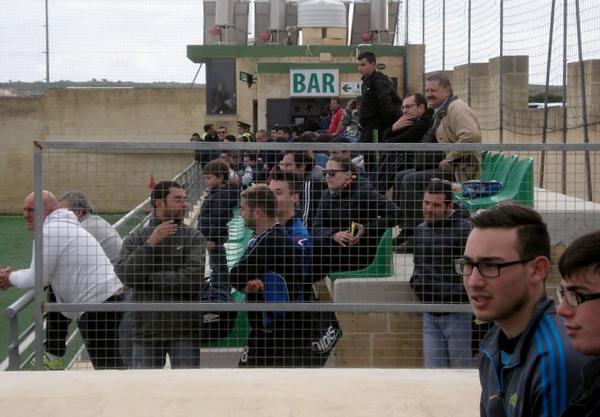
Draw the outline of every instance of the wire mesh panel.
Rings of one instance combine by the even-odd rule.
[[[491,244],[472,234],[472,217],[513,202],[540,215],[549,236],[548,258],[554,266],[565,247],[584,232],[598,228],[600,213],[598,202],[586,200],[583,161],[586,152],[594,163],[598,151],[596,145],[427,145],[395,144],[369,145],[297,143],[281,144],[154,144],[62,142],[44,142],[42,166],[44,193],[43,205],[43,277],[48,289],[44,366],[49,369],[92,367],[96,369],[232,367],[475,367],[479,345],[494,320],[496,310],[479,305],[482,295],[495,299],[494,281],[515,279],[509,267],[529,261],[512,238],[504,236],[501,227],[475,226],[498,234]],[[378,149],[378,160],[409,154],[472,152],[478,178],[457,182],[458,169],[405,172],[403,162],[393,169],[394,181],[384,187],[361,164],[361,154]],[[560,154],[568,152],[569,193],[560,193]],[[14,271],[11,285],[31,288],[35,270]],[[553,266],[545,274],[546,289],[553,294],[560,277]],[[33,199],[30,195],[24,203],[27,228],[35,228]],[[546,153],[546,187],[538,187],[539,163],[542,152]],[[513,250],[508,256],[480,253],[485,248]],[[80,332],[77,338],[68,336],[69,321]],[[593,190],[597,190],[597,171],[592,170]],[[205,153],[217,157],[202,163]]]

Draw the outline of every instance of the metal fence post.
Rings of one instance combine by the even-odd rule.
[[[35,195],[34,232],[35,238],[34,255],[35,261],[34,265],[35,271],[35,294],[34,311],[35,333],[35,348],[36,370],[43,370],[43,359],[44,349],[43,342],[44,338],[43,319],[43,274],[43,235],[42,231],[43,223],[43,195],[42,160],[42,146],[37,140],[34,144],[34,189]]]
[[[542,141],[543,144],[547,143],[548,115],[548,102],[550,70],[551,65],[552,53],[553,36],[555,5],[556,0],[552,0],[550,20],[549,38],[548,49],[546,72],[545,88],[544,107]],[[540,182],[539,180],[540,187],[543,187],[544,183],[545,160],[546,154],[542,150],[540,165]]]

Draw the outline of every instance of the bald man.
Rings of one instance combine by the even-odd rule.
[[[56,197],[48,191],[43,191],[43,275],[43,282],[51,286],[59,302],[78,304],[112,302],[118,301],[122,298],[123,286],[116,276],[110,261],[97,241],[79,223],[76,216],[68,209],[58,208]],[[63,312],[66,317],[76,320],[90,358],[95,369],[115,369],[123,367],[118,352],[118,327],[122,314],[117,312]],[[6,289],[12,286],[20,288],[33,288],[35,284],[35,253],[29,269],[17,270],[9,266],[0,269],[0,289]],[[25,199],[23,205],[23,215],[28,230],[33,231],[35,224],[35,194],[31,193]]]

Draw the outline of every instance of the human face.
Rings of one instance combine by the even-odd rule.
[[[338,191],[342,189],[351,182],[351,172],[342,172],[339,163],[333,160],[329,160],[326,165],[326,169],[323,171],[328,187],[330,191],[334,192]]]
[[[295,162],[293,154],[289,153],[284,156],[279,165],[279,167],[282,171],[287,172],[292,172],[298,174],[303,174],[304,170],[302,165],[298,166]]]
[[[30,193],[25,199],[22,207],[23,213],[23,217],[25,221],[26,225],[26,229],[29,231],[33,231],[35,222],[35,197],[34,193]],[[46,218],[52,211],[44,201],[43,215],[42,213],[42,220],[45,220]]]
[[[330,102],[330,110],[333,112],[335,112],[340,106],[339,102],[337,100],[331,99]]]
[[[422,116],[425,111],[425,106],[421,105],[422,106],[417,106],[414,96],[410,96],[403,99],[402,109],[403,115],[411,119],[417,119]]]
[[[430,107],[437,108],[441,106],[447,98],[449,98],[451,94],[449,87],[441,87],[438,80],[433,80],[429,81],[426,81],[426,86],[425,90],[427,102]]]
[[[240,214],[243,218],[246,227],[252,230],[256,229],[257,222],[256,217],[256,210],[251,208],[248,204],[247,199],[242,198],[240,204]]]
[[[223,183],[223,178],[215,175],[213,174],[205,174],[204,176],[204,180],[207,188],[210,189],[215,189],[222,185]]]
[[[277,200],[276,213],[278,219],[285,220],[293,216],[295,207],[299,199],[298,193],[292,193],[289,186],[288,182],[273,180],[269,184],[269,188],[274,192]]]
[[[220,141],[224,141],[227,134],[227,129],[222,127],[217,130],[217,134]]]
[[[358,70],[362,77],[363,76],[368,76],[370,75],[374,72],[376,67],[376,63],[369,63],[366,58],[364,58],[358,61]]]
[[[347,150],[334,150],[330,151],[330,158],[345,159],[350,159],[351,155],[351,151]]]
[[[464,276],[463,280],[475,315],[479,320],[488,321],[495,321],[508,336],[511,329],[521,329],[529,320],[527,306],[537,301],[537,295],[532,295],[531,284],[534,279],[529,263],[518,263],[501,269],[498,278],[487,278],[482,276],[478,268],[474,268],[470,276]],[[464,258],[474,262],[488,261],[501,263],[521,259],[517,250],[518,237],[516,228],[509,229],[499,228],[474,228],[469,235],[464,252]]]
[[[442,220],[449,216],[452,210],[452,203],[445,200],[445,194],[435,194],[425,193],[423,200],[423,217],[425,221],[431,223]]]
[[[571,306],[564,298],[557,306],[557,311],[564,319],[564,323],[566,327],[568,335],[572,338],[573,345],[576,350],[590,356],[596,356],[600,355],[600,299],[591,300],[581,303],[575,307]],[[600,271],[597,265],[591,265],[578,270],[566,280],[561,280],[561,288],[565,291],[575,291],[582,294],[589,294],[600,293]]]
[[[162,221],[173,220],[177,223],[179,223],[183,220],[187,206],[187,198],[184,189],[172,187],[169,191],[165,199],[156,201],[157,215]]]
[[[268,140],[266,133],[262,132],[258,132],[256,135],[256,141],[262,143],[267,142],[267,138]]]

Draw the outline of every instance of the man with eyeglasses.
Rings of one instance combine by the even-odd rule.
[[[227,137],[228,132],[227,128],[223,126],[219,126],[217,130],[217,135],[220,142],[224,142],[225,140],[226,135]]]
[[[550,270],[550,240],[546,224],[535,210],[510,202],[477,212],[471,219],[473,228],[467,240],[464,256],[455,261],[456,271],[462,273],[465,286],[476,318],[483,321],[492,321],[496,324],[487,334],[480,347],[481,356],[479,370],[482,389],[480,408],[481,416],[559,416],[566,407],[576,387],[579,373],[586,361],[585,357],[574,350],[566,334],[562,318],[557,314],[555,302],[546,295],[544,284]]]
[[[563,278],[560,287],[557,292],[559,303],[557,308],[558,314],[563,317],[567,332],[576,350],[589,356],[596,357],[583,369],[581,382],[576,395],[563,414],[563,417],[585,417],[600,416],[600,241],[600,231],[595,231],[577,239],[566,249],[559,262],[559,269]]]

